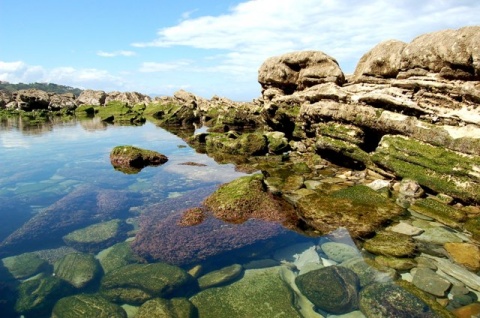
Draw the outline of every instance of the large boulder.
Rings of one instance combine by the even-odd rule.
[[[480,80],[480,26],[471,26],[453,30],[444,30],[430,33],[419,36],[406,46],[402,52],[401,67],[402,70],[409,70],[417,68],[423,69],[431,72],[438,73],[443,77],[449,79],[476,80]]]
[[[331,82],[341,85],[345,82],[344,75],[336,60],[322,52],[318,51],[303,51],[289,53],[279,56],[269,58],[262,64],[258,72],[258,80],[264,91],[271,88],[278,89],[280,94],[289,95],[296,91],[301,91],[307,88],[320,84]]]
[[[23,110],[29,111],[39,109],[48,109],[50,102],[50,97],[48,93],[44,91],[36,89],[27,89],[25,90],[19,90],[13,94],[15,98],[17,104],[17,108]]]
[[[403,42],[395,40],[383,41],[361,57],[357,65],[352,78],[355,81],[364,80],[364,76],[368,76],[380,78],[395,78],[399,72],[401,59],[402,55],[401,54],[407,44]]]
[[[53,110],[66,109],[75,109],[77,105],[76,104],[76,98],[74,94],[72,93],[67,93],[63,94],[51,94],[50,98],[49,109]]]
[[[100,267],[98,262],[92,254],[72,253],[64,256],[54,264],[54,270],[55,276],[68,282],[77,288],[83,288],[85,287],[96,279],[100,273]]]
[[[85,105],[102,106],[106,103],[105,102],[107,95],[104,91],[98,90],[99,91],[91,90],[85,90],[78,96],[77,101],[78,105],[87,104]]]
[[[116,101],[121,102],[128,106],[133,106],[139,104],[146,104],[151,102],[152,101],[150,97],[137,92],[121,92],[116,91],[112,92],[108,92],[105,98],[104,104],[108,104],[109,102]]]

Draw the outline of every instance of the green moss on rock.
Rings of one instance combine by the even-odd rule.
[[[131,226],[128,225],[123,221],[119,219],[110,220],[110,221],[94,224],[89,226],[72,232],[63,237],[64,242],[68,245],[80,251],[95,253],[111,245],[126,239],[127,233]]]
[[[372,160],[377,164],[390,170],[400,177],[415,180],[421,185],[431,189],[437,192],[445,193],[453,197],[469,202],[480,202],[480,182],[478,174],[478,167],[480,167],[480,156],[460,154],[450,150],[430,145],[407,137],[386,135],[382,139],[379,146],[372,156]]]
[[[428,199],[419,199],[415,201],[414,205],[410,206],[410,209],[418,213],[425,215],[434,219],[441,223],[454,228],[460,228],[459,222],[463,222],[466,218],[466,214],[464,211],[460,210],[434,199],[426,198]]]
[[[135,318],[149,318],[153,317],[172,318],[192,318],[197,317],[196,313],[197,313],[196,309],[192,303],[188,299],[184,298],[176,298],[169,300],[159,298],[155,298],[146,302],[140,307],[138,312]]]
[[[102,279],[101,288],[102,293],[106,298],[116,302],[124,302],[132,304],[139,304],[153,298],[160,297],[182,296],[198,288],[196,280],[181,268],[163,263],[155,263],[153,264],[131,264],[112,271],[106,274]]]
[[[138,171],[146,166],[151,165],[156,166],[164,163],[168,161],[168,158],[164,155],[158,152],[127,145],[119,146],[113,148],[110,154],[110,160],[112,165],[117,169],[122,169],[135,168],[134,170],[138,170]]]
[[[142,113],[135,110],[131,107],[122,102],[118,101],[112,101],[104,106],[99,106],[95,107],[95,111],[97,116],[101,118],[102,121],[123,124],[135,125],[144,123],[145,119],[142,115]]]
[[[134,254],[131,248],[130,243],[126,242],[121,242],[123,243],[118,243],[112,246],[107,249],[100,252],[97,257],[105,273],[108,273],[114,270],[130,264],[138,263],[142,262],[140,258]]]
[[[323,233],[328,233],[335,230],[339,227],[344,227],[348,229],[351,235],[355,237],[364,236],[375,232],[375,230],[399,215],[403,214],[403,209],[396,205],[391,201],[366,186],[355,186],[326,194],[317,192],[302,198],[297,203],[297,211],[300,217],[317,230]]]
[[[13,256],[2,259],[3,266],[5,266],[10,274],[17,279],[24,279],[32,276],[40,272],[47,267],[47,262],[34,253],[25,253],[17,256]],[[0,279],[7,279],[7,277],[0,277]]]
[[[373,238],[366,241],[363,247],[368,251],[374,254],[379,255],[389,256],[396,257],[406,257],[411,256],[414,254],[416,247],[414,240],[409,236],[404,234],[393,232],[383,231],[376,234]]]
[[[123,308],[115,304],[111,303],[99,295],[91,295],[81,294],[60,299],[55,305],[52,312],[52,318],[83,318],[87,317],[104,318],[127,318],[127,314]]]
[[[77,288],[84,288],[98,277],[101,271],[97,260],[91,254],[73,253],[64,256],[54,264],[54,272],[56,276],[68,282]]]

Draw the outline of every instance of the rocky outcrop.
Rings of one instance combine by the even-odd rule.
[[[139,104],[147,104],[151,102],[152,100],[149,96],[136,92],[123,92],[113,91],[115,92],[110,92],[106,95],[105,99],[104,104],[108,104],[109,102],[114,101],[121,102],[128,106],[133,106]]]
[[[465,202],[478,202],[480,143],[480,106],[479,47],[480,25],[454,30],[447,30],[421,35],[409,43],[392,40],[380,43],[361,58],[353,75],[345,83],[339,67],[320,70],[326,62],[318,57],[325,54],[313,51],[290,53],[269,59],[260,67],[258,80],[262,87],[262,96],[259,101],[263,108],[262,114],[267,129],[281,131],[290,139],[300,139],[303,144],[295,144],[294,150],[308,150],[310,145],[314,145],[313,150],[327,159],[357,168],[369,168],[384,174],[413,179],[429,189],[447,194]],[[313,69],[317,69],[317,78],[332,80],[304,81],[302,75],[308,73]],[[325,75],[327,69],[333,71],[329,76]]]
[[[105,101],[107,96],[105,92],[103,91],[97,90],[99,91],[91,90],[85,90],[78,96],[77,101],[78,105],[86,104],[87,105],[100,106],[105,104]]]

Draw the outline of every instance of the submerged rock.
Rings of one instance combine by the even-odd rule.
[[[56,301],[61,298],[72,293],[73,289],[68,283],[57,277],[48,276],[46,277],[42,277],[26,281],[20,284],[18,288],[18,297],[15,305],[15,309],[18,313],[26,315],[39,316],[49,314]]]
[[[217,286],[225,284],[235,279],[240,276],[243,272],[242,266],[238,264],[235,264],[209,273],[208,273],[198,278],[199,285],[201,290],[208,288]]]
[[[319,308],[330,313],[337,314],[347,313],[358,309],[358,291],[360,287],[359,279],[354,272],[344,267],[336,266],[327,267],[312,271],[297,277],[295,281],[300,291],[314,304]]]
[[[24,279],[32,276],[47,268],[47,262],[34,253],[25,253],[20,255],[16,256],[9,257],[2,259],[3,266],[7,269],[10,274],[16,279]],[[7,277],[3,277],[2,279],[7,279]]]
[[[179,267],[174,266],[163,263],[155,263],[153,264],[131,264],[112,271],[105,275],[102,280],[101,287],[101,292],[104,297],[115,302],[134,304],[140,304],[150,299],[158,297],[162,297],[183,296],[194,291],[198,286],[193,277]]]
[[[278,271],[280,267],[275,267],[264,269],[254,269],[245,271],[243,278],[227,286],[207,289],[193,296],[190,300],[197,307],[199,317],[210,317],[214,318],[221,317],[249,317],[268,318],[278,316],[293,317],[301,317],[294,305],[294,297],[292,292],[280,277]]]
[[[140,263],[143,261],[133,253],[132,249],[129,242],[121,242],[123,243],[118,243],[112,246],[107,249],[100,252],[96,256],[100,263],[103,269],[104,273],[108,273],[111,271],[129,264]]]
[[[135,318],[149,318],[153,317],[172,318],[192,318],[196,317],[196,309],[192,303],[188,299],[184,298],[176,298],[169,300],[159,298],[155,298],[144,303],[139,309],[137,315],[135,315]]]
[[[360,293],[360,310],[368,317],[376,318],[391,317],[427,317],[431,318],[438,317],[438,315],[432,311],[428,305],[420,299],[408,292],[404,289],[392,283],[374,283],[364,288]]]
[[[391,232],[387,231],[383,231],[376,234],[373,238],[366,241],[363,247],[368,251],[374,254],[387,256],[400,257],[412,256],[414,254],[416,247],[414,240],[410,236],[399,233]]]
[[[160,165],[168,161],[168,158],[162,154],[155,151],[147,150],[131,146],[117,146],[111,151],[110,156],[110,160],[112,165],[118,170],[124,169],[126,173],[130,172],[134,173],[139,172],[143,168],[150,165],[155,166]]]
[[[82,318],[86,317],[107,318],[127,318],[127,315],[123,308],[108,301],[99,295],[94,295],[80,294],[60,299],[55,305],[52,312],[52,318]]]
[[[105,222],[94,224],[82,229],[76,230],[63,237],[65,244],[83,252],[95,253],[115,243],[125,240],[127,236],[127,231],[131,228],[125,222],[119,219],[115,219]]]
[[[97,260],[95,260],[94,256],[90,254],[73,253],[65,256],[59,260],[54,265],[54,272],[56,276],[68,282],[77,288],[83,288],[85,287],[97,278],[101,271]]]

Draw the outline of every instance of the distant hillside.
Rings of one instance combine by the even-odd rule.
[[[82,91],[81,89],[52,83],[37,83],[39,82],[27,84],[23,83],[13,84],[8,82],[0,81],[0,90],[6,90],[11,92],[23,89],[33,89],[31,88],[42,90],[47,92],[58,93],[60,94],[65,93],[72,93],[78,97]]]

